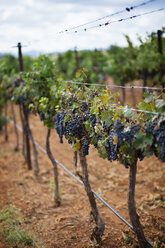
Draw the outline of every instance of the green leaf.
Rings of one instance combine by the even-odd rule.
[[[151,103],[153,99],[153,95],[150,93],[146,92],[145,94],[144,92],[144,98],[145,96],[144,102],[149,103],[150,101]]]
[[[29,106],[29,109],[33,109],[34,108],[34,104],[30,103],[32,104],[29,104],[28,108]]]
[[[156,109],[157,108],[161,108],[165,106],[165,101],[162,99],[157,99],[155,102]]]
[[[113,116],[112,114],[107,113],[107,110],[105,110],[101,113],[102,121],[105,122],[106,125],[108,126],[112,124],[112,120]]]
[[[87,120],[86,122],[85,120],[85,127],[87,131],[90,131],[91,123],[91,122]]]
[[[127,109],[123,111],[125,112],[123,113],[125,117],[130,118],[132,118],[133,114],[132,115],[132,110],[131,109]]]
[[[151,146],[153,142],[153,138],[152,134],[145,134],[142,132],[138,132],[135,137],[135,140],[133,144],[135,148],[140,149],[144,149],[148,146]]]

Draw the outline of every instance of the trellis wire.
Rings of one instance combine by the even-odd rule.
[[[119,109],[126,110],[130,110],[134,112],[139,112],[148,114],[157,115],[165,115],[165,113],[157,112],[148,111],[139,109],[124,107],[123,108],[121,107],[109,105],[103,105],[105,106],[114,108]],[[138,88],[143,89],[143,88],[147,89],[158,90],[165,90],[162,88],[146,87],[130,86],[125,86],[109,85],[97,84],[93,84],[85,83],[85,85],[89,85],[93,86],[91,85],[100,86],[107,86],[111,87],[124,88],[129,88],[129,89],[133,88],[138,89]],[[78,84],[83,85],[83,83],[79,82],[68,81],[64,81],[64,83]]]
[[[96,22],[100,21],[107,18],[112,17],[116,15],[121,14],[127,11],[128,12],[134,9],[148,4],[149,3],[156,1],[157,0],[148,0],[150,1],[143,2],[137,5],[129,7],[125,7],[125,9],[116,12],[105,16],[94,20],[93,21],[89,21],[85,23],[75,26],[71,28],[69,28],[65,30],[63,30],[59,32],[60,34],[66,32],[70,31],[71,30],[79,28],[93,23]]]
[[[154,13],[159,12],[165,10],[164,6],[163,8],[158,9],[146,12],[139,14],[138,14],[124,18],[118,19],[119,20],[110,21],[110,20],[104,23],[102,23],[92,26],[88,28],[81,29],[73,31],[70,32],[73,33],[71,32],[75,33],[79,33],[78,32],[90,30],[95,28],[99,28],[105,26],[107,26],[114,23],[125,21],[131,19],[132,19],[143,16]]]
[[[113,85],[105,84],[89,83],[78,82],[70,81],[64,81],[64,83],[77,84],[84,85],[82,84],[93,86],[91,85],[102,87],[104,86],[105,87],[119,88],[130,89],[142,89],[155,90],[159,90],[163,91],[164,89],[162,88],[152,87],[136,86],[129,86]]]
[[[123,107],[114,106],[110,105],[103,105],[105,106],[114,108],[119,109],[126,110],[130,110],[135,112],[139,112],[148,114],[159,115],[165,115],[165,113],[158,112],[154,112],[145,110],[137,109],[125,107],[121,108]],[[136,89],[139,88],[155,89],[159,90],[157,89],[161,90],[159,89],[163,90],[162,88],[158,88],[146,87],[136,87]],[[115,86],[113,87],[123,88],[124,86],[111,85],[104,85],[100,84],[100,86],[113,86],[111,87]],[[70,82],[73,83],[79,84],[83,85],[83,83],[79,82],[81,83],[77,82]],[[127,86],[126,86],[125,87],[129,88],[133,88],[135,87]],[[92,84],[84,83],[88,85],[94,85]],[[70,83],[68,80],[67,83]],[[94,84],[97,85],[99,84]]]
[[[117,20],[111,21],[110,23],[110,21],[103,23],[87,28],[77,30],[73,31],[74,29],[79,28],[85,25],[87,25],[106,18],[111,17],[118,14],[122,13],[126,11],[131,11],[131,10],[136,8],[147,4],[151,2],[155,1],[157,0],[149,0],[149,1],[141,3],[141,4],[133,6],[129,8],[125,8],[125,10],[119,11],[117,12],[98,19],[94,21],[88,22],[84,24],[79,25],[65,30],[57,32],[56,35],[65,33],[69,33],[71,32],[76,33],[80,31],[87,31],[87,30],[95,28],[109,25],[113,23],[124,21],[126,20],[135,18],[141,16],[147,15],[152,13],[161,11],[165,9],[165,8],[163,8],[147,12],[140,14],[135,15],[125,18]],[[30,44],[34,42],[40,42],[44,40],[50,40],[55,38],[45,38],[41,40],[36,39],[34,40],[30,40],[26,43],[29,44]]]
[[[144,110],[137,109],[125,107],[121,107],[109,105],[105,105],[103,106],[111,107],[116,109],[127,110],[125,111],[130,110],[134,112],[139,112],[148,114],[159,115],[165,115],[165,113],[157,112],[148,111]]]
[[[165,89],[163,88],[156,87],[140,86],[129,86],[115,85],[117,84],[113,85],[107,84],[89,83],[85,82],[86,83],[81,82],[77,82],[70,80],[66,80],[68,81],[61,81],[62,83],[71,84],[86,85],[92,86],[105,87],[117,88],[128,89],[139,89],[154,90],[162,91]],[[37,79],[37,82],[43,82],[47,83],[47,81],[40,80],[38,81]],[[56,80],[55,78],[54,80]]]
[[[122,221],[133,231],[135,232],[135,231],[132,225],[129,223],[113,209],[104,199],[93,190],[91,188],[91,190],[96,197],[109,209]],[[84,183],[77,177],[71,172],[61,163],[59,161],[55,159],[55,162],[68,174],[82,185],[84,186]],[[34,142],[37,147],[45,154],[47,154],[46,150],[35,141],[36,142]],[[17,129],[21,131],[22,132],[23,132],[22,128],[17,124],[16,125]],[[6,117],[6,118],[10,123],[14,124],[14,123],[10,118]],[[151,247],[155,247],[154,246],[150,241],[146,240]]]

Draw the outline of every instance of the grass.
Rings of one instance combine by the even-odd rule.
[[[23,225],[24,227],[24,222],[22,216],[19,215],[17,209],[11,206],[9,207],[4,209],[0,211],[0,235],[3,236],[4,240],[8,243],[10,243],[16,247],[18,247],[18,245],[21,245],[21,247],[31,246],[35,244],[34,243],[32,235],[29,235],[27,230],[24,230]]]
[[[52,197],[54,197],[54,178],[51,178],[50,181],[49,188],[52,193]],[[60,183],[59,188],[59,194],[62,195],[63,193],[63,191]]]

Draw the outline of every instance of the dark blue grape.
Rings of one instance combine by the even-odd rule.
[[[53,120],[55,124],[54,126],[58,135],[59,135],[60,143],[63,143],[64,127],[64,124],[63,124],[65,116],[65,113],[63,112],[59,112],[61,113],[57,113],[55,117],[54,116]]]
[[[43,112],[41,111],[39,114],[41,122],[42,121],[46,120],[45,119],[45,116]]]
[[[155,129],[154,136],[154,149],[155,147],[154,151],[156,156],[160,158],[164,163],[165,161],[165,121],[162,121],[157,129],[156,131]]]

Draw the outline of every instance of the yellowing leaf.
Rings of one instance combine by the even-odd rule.
[[[76,72],[76,78],[79,78],[81,76],[82,72],[83,71],[79,70]]]
[[[115,135],[113,138],[113,144],[117,144],[117,137]]]
[[[83,70],[83,72],[88,72],[88,69],[84,67]]]
[[[101,98],[103,104],[107,104],[109,101],[109,95],[110,94],[107,93],[103,94],[103,96]]]
[[[55,111],[58,111],[59,109],[59,105],[56,105],[55,107]]]
[[[73,146],[75,151],[79,151],[80,147],[80,142],[78,140]]]

